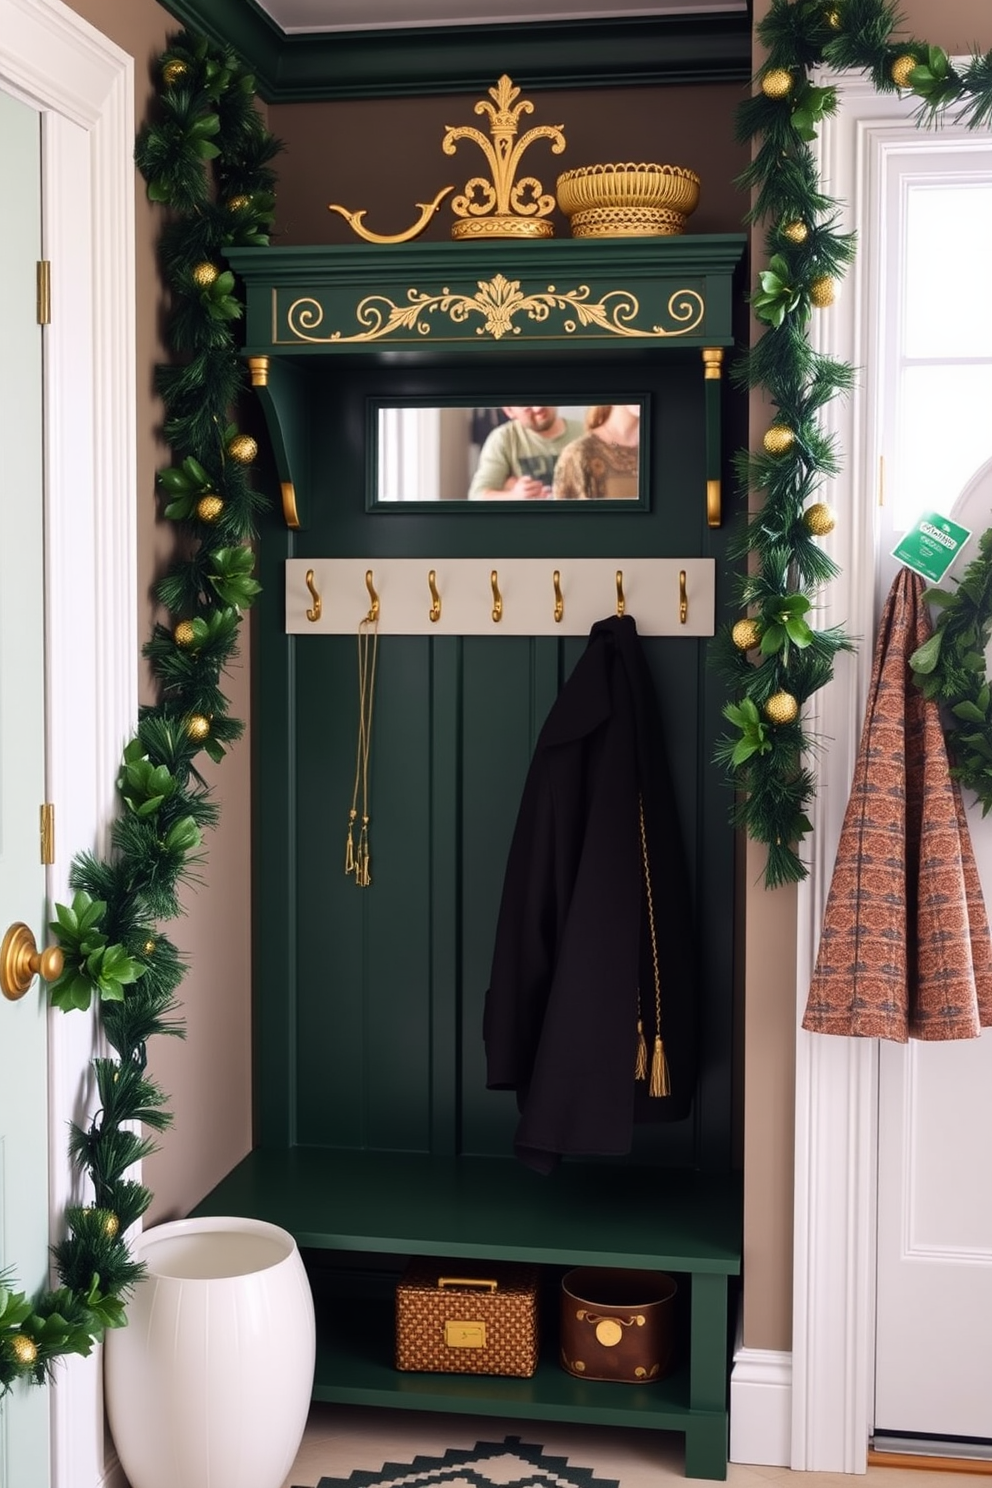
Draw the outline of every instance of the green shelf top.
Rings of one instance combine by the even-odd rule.
[[[540,1177],[510,1158],[443,1158],[412,1154],[293,1148],[284,1151],[255,1149],[196,1207],[195,1214],[237,1214],[260,1218],[287,1228],[301,1247],[403,1254],[434,1254],[528,1260],[548,1264],[622,1265],[700,1273],[739,1274],[741,1255],[741,1188],[739,1176],[607,1163],[564,1163],[549,1177]]]

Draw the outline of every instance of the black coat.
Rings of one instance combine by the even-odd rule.
[[[507,864],[484,1020],[489,1089],[515,1089],[521,1116],[514,1142],[518,1157],[539,1171],[550,1171],[559,1155],[619,1155],[630,1151],[635,1120],[680,1120],[689,1113],[695,1082],[695,995],[689,894],[654,691],[633,619],[612,617],[593,626],[589,643],[543,725],[527,777]],[[635,1082],[638,990],[649,1055],[655,1034],[655,993],[639,823],[639,798],[643,801],[660,967],[662,1034],[670,1070],[671,1095],[649,1098],[645,1082]]]

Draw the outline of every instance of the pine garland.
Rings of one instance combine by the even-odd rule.
[[[200,750],[218,762],[244,725],[230,716],[219,680],[236,653],[241,617],[258,592],[251,546],[262,502],[249,477],[257,446],[230,421],[242,381],[235,328],[243,308],[222,258],[229,245],[266,244],[274,208],[272,159],[280,146],[264,127],[255,106],[253,79],[232,52],[183,32],[161,57],[158,117],[139,134],[135,155],[152,198],[171,213],[161,241],[161,267],[171,294],[170,345],[175,360],[157,376],[175,463],[158,475],[181,551],[156,590],[171,623],[157,626],[144,649],[157,682],[159,702],[141,710],[135,734],[124,750],[118,781],[120,807],[107,860],[82,853],[69,870],[73,904],[56,906],[52,931],[64,954],[64,969],[49,991],[56,1008],[88,1010],[95,1002],[112,1055],[92,1064],[99,1109],[87,1127],[70,1127],[69,1158],[92,1185],[93,1203],[68,1209],[65,1236],[52,1250],[59,1287],[30,1300],[7,1275],[0,1278],[0,1398],[18,1378],[42,1382],[65,1354],[88,1355],[106,1328],[124,1324],[126,1298],[144,1269],[131,1259],[125,1233],[148,1209],[152,1193],[125,1173],[154,1149],[154,1139],[137,1134],[136,1125],[159,1133],[171,1122],[166,1096],[146,1072],[146,1044],[154,1035],[184,1036],[174,996],[187,967],[158,922],[179,914],[178,888],[194,879],[201,859],[202,831],[216,823],[217,809],[196,767]]]
[[[822,120],[837,111],[836,91],[812,84],[811,70],[821,65],[868,71],[877,91],[910,93],[918,99],[917,124],[934,125],[944,118],[976,128],[992,125],[992,53],[975,57],[959,72],[941,49],[916,40],[895,41],[899,17],[890,0],[775,0],[756,31],[768,54],[756,77],[757,91],[738,110],[738,139],[754,146],[753,159],[738,183],[754,197],[745,221],[765,223],[766,264],[749,299],[754,315],[766,328],[734,372],[738,386],[763,389],[776,412],[759,451],[737,456],[740,486],[761,497],[761,505],[732,549],[747,565],[736,598],[745,616],[719,630],[710,654],[735,691],[724,713],[734,730],[719,742],[716,753],[736,791],[734,821],[768,850],[764,881],[769,888],[807,876],[798,848],[811,828],[807,813],[817,785],[808,763],[817,746],[802,722],[803,705],[832,678],[834,658],[853,645],[840,626],[817,632],[811,625],[818,588],[837,573],[818,541],[834,527],[834,513],[815,496],[824,479],[839,473],[839,454],[820,428],[819,415],[831,398],[851,392],[855,375],[851,366],[816,353],[807,340],[813,314],[830,303],[856,248],[852,236],[838,231],[839,205],[823,192],[811,146]],[[976,622],[968,595],[979,580],[974,573],[945,604],[924,691],[949,702],[957,721],[952,737],[960,778],[980,790],[987,811],[992,803],[992,712],[983,676],[974,663]],[[992,535],[980,545],[982,578],[992,562]],[[956,664],[942,670],[940,656]]]

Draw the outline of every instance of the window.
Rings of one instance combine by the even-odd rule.
[[[882,229],[874,245],[876,280],[881,292],[879,355],[873,378],[879,411],[879,445],[884,463],[880,580],[886,590],[894,570],[886,557],[900,534],[927,510],[948,514],[966,481],[992,453],[992,277],[987,260],[992,233],[992,147],[948,149],[921,131],[921,140],[911,148],[893,150],[883,158],[881,189]]]

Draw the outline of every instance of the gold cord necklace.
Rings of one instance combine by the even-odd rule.
[[[359,715],[356,751],[356,765],[351,808],[349,813],[344,870],[346,874],[354,873],[357,884],[362,887],[371,886],[369,830],[369,767],[378,637],[378,614],[374,618],[366,617],[359,624],[357,637],[358,651]],[[354,842],[354,828],[358,815],[358,800],[360,787],[362,792],[361,819],[357,848]]]
[[[639,795],[639,821],[641,850],[652,956],[655,999],[655,1034],[650,1073],[649,1096],[664,1097],[671,1094],[670,1074],[661,1033],[661,996],[659,963],[651,881],[642,798]],[[638,987],[637,1048],[635,1067],[635,1080],[644,1080],[647,1076],[647,1048],[641,1012],[640,991]]]

